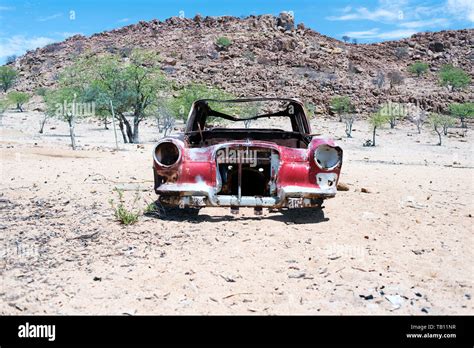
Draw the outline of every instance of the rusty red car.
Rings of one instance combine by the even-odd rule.
[[[173,207],[195,212],[204,207],[230,207],[233,213],[237,213],[240,207],[253,207],[256,214],[261,214],[263,208],[282,210],[297,208],[321,208],[324,200],[335,196],[342,164],[343,150],[331,139],[312,134],[304,104],[297,99],[285,98],[249,98],[230,100],[201,99],[193,102],[183,134],[160,139],[153,150],[154,189],[158,197],[158,201],[164,208]]]

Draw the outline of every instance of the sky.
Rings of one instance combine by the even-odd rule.
[[[325,35],[339,39],[345,36],[356,39],[360,43],[371,43],[408,37],[417,32],[472,28],[474,23],[474,0],[363,0],[359,1],[339,0],[157,0],[46,0],[38,1],[0,0],[0,64],[4,64],[8,56],[19,56],[30,50],[55,42],[63,40],[75,34],[89,35],[135,23],[141,20],[164,19],[174,16],[194,17],[198,13],[204,16],[220,16],[224,15],[243,16],[265,14],[277,15],[283,11],[292,11],[296,23],[302,22],[308,27]]]

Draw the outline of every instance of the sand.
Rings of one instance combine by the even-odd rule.
[[[334,136],[345,150],[341,181],[351,188],[325,203],[324,214],[307,212],[288,214],[264,212],[263,216],[255,216],[252,209],[243,209],[235,217],[227,208],[204,208],[196,218],[188,219],[181,215],[164,219],[142,216],[136,225],[124,226],[116,221],[108,200],[117,198],[114,187],[123,188],[128,203],[138,191],[140,198],[136,205],[141,210],[154,200],[151,151],[153,144],[160,136],[152,120],[142,126],[142,146],[120,144],[120,151],[114,150],[113,130],[105,130],[96,122],[83,121],[77,127],[79,151],[70,150],[67,124],[49,119],[43,135],[38,134],[40,112],[10,112],[3,117],[0,144],[1,163],[0,202],[1,269],[0,314],[465,314],[473,314],[473,167],[473,130],[462,138],[460,129],[451,129],[442,146],[436,146],[437,136],[427,128],[417,135],[415,126],[408,122],[378,131],[378,147],[364,148],[362,143],[371,136],[367,122],[356,121],[352,139],[345,138],[343,123],[327,120],[312,120],[314,131]]]

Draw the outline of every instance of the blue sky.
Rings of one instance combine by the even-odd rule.
[[[23,54],[28,50],[43,46],[49,43],[62,40],[77,33],[88,35],[134,23],[141,20],[162,19],[182,14],[186,17],[192,18],[197,12],[204,16],[267,14],[277,14],[282,11],[293,11],[296,23],[303,22],[307,26],[323,34],[339,39],[345,35],[356,39],[362,43],[374,42],[404,38],[418,31],[472,28],[474,23],[474,0],[421,0],[417,1],[403,0],[364,0],[360,1],[338,0],[325,1],[319,0],[175,0],[135,0],[131,1],[117,0],[48,0],[38,1],[0,0],[0,64],[4,63],[7,56]]]

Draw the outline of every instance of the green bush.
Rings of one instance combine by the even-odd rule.
[[[180,90],[176,96],[167,100],[166,107],[176,119],[181,119],[186,121],[188,115],[193,102],[200,99],[233,99],[232,95],[224,91],[214,87],[209,87],[203,84],[191,83]],[[213,105],[213,109],[223,112],[229,111],[226,105],[222,104],[223,105]]]
[[[428,70],[429,66],[428,64],[420,61],[418,61],[412,64],[408,67],[408,71],[413,74],[415,74],[419,77],[423,74]]]
[[[17,72],[12,68],[8,66],[0,66],[0,85],[1,89],[5,92],[12,87],[14,83],[17,76]]]
[[[225,48],[229,47],[232,43],[230,39],[226,37],[219,37],[216,41],[216,45],[220,47]]]
[[[129,225],[133,224],[137,222],[139,217],[139,211],[135,211],[127,209],[123,195],[123,190],[115,188],[114,190],[118,195],[119,201],[116,206],[113,200],[114,199],[108,200],[115,212],[115,216],[121,223],[125,225]],[[133,204],[134,206],[138,199],[138,193],[135,199]]]
[[[381,128],[389,119],[388,116],[383,113],[379,111],[371,114],[369,118],[369,122],[371,126],[373,134],[373,137],[371,146],[375,146],[376,144],[375,140],[376,136],[376,132],[377,128]]]
[[[470,77],[465,71],[461,69],[448,64],[449,65],[443,65],[440,71],[439,76],[440,81],[441,85],[446,86],[450,85],[455,89],[462,89],[469,85],[471,81]]]
[[[470,102],[471,103],[453,103],[449,105],[449,110],[451,115],[460,119],[462,127],[464,128],[466,127],[465,122],[466,118],[470,119],[474,118],[474,103]]]
[[[401,120],[405,118],[407,114],[407,111],[403,104],[389,102],[382,105],[381,110],[380,108],[379,113],[385,116],[386,116],[386,120],[389,122],[392,129],[394,128],[398,120]]]
[[[429,122],[432,126],[434,130],[438,135],[439,141],[437,145],[442,145],[442,136],[443,132],[446,136],[447,134],[447,129],[455,124],[455,119],[448,115],[446,115],[435,113],[431,113],[429,117]]]
[[[15,91],[12,91],[8,93],[7,98],[9,99],[11,103],[16,105],[17,109],[21,112],[23,112],[23,105],[29,101],[30,97],[27,93]]]
[[[71,66],[65,69],[60,75],[58,85],[59,89],[73,90],[77,97],[76,102],[95,104],[94,114],[103,118],[105,127],[107,123],[107,116],[111,115],[111,102],[114,109],[114,115],[119,124],[124,143],[139,143],[139,126],[144,119],[152,115],[162,95],[166,94],[169,84],[160,68],[160,59],[157,52],[138,49],[133,49],[128,53],[127,60],[116,54],[95,55],[77,61]],[[133,114],[133,123],[126,117]]]
[[[144,215],[151,214],[155,213],[158,209],[158,207],[155,202],[152,202],[145,207],[144,211]]]
[[[7,110],[10,105],[10,101],[7,99],[0,99],[0,116]]]
[[[333,111],[339,115],[339,121],[342,122],[342,114],[350,112],[352,112],[353,108],[350,98],[346,96],[337,96],[332,98],[330,102],[330,106]]]

